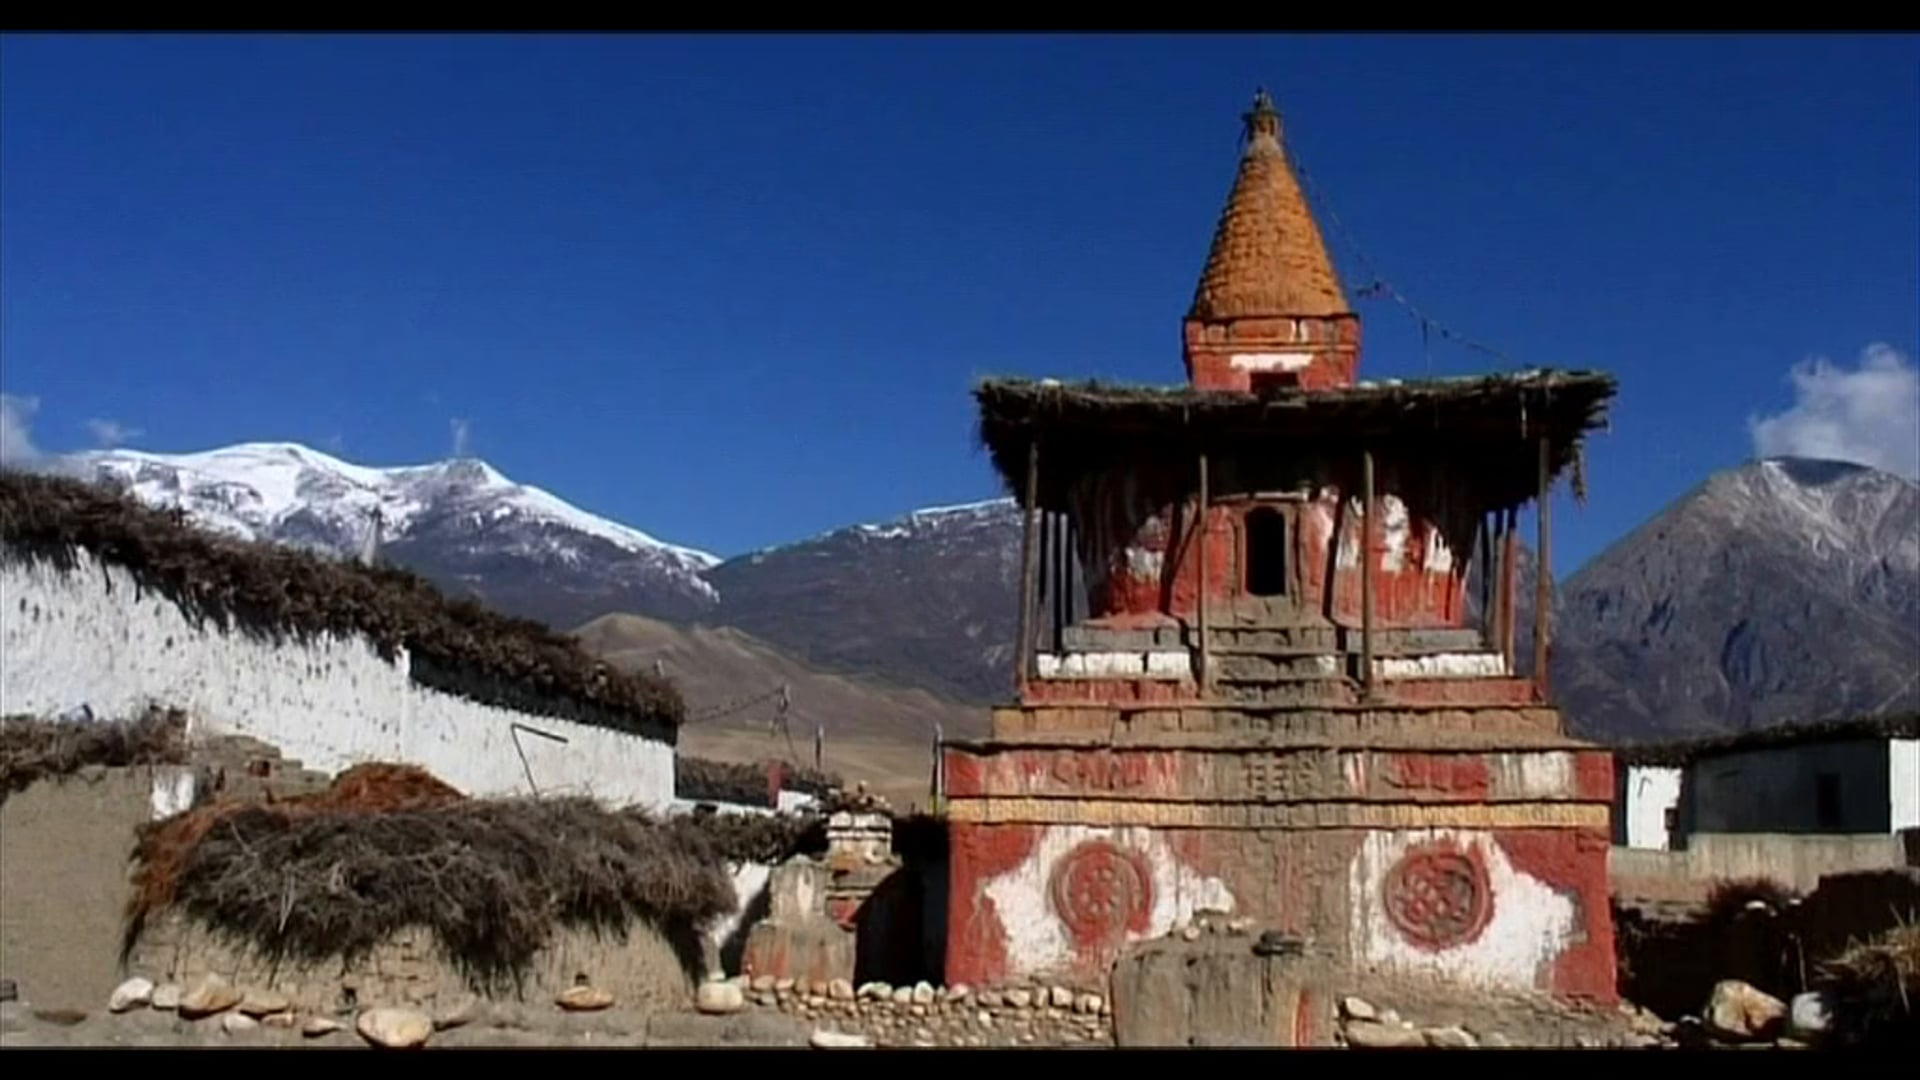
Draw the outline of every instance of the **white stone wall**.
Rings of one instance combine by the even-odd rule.
[[[1891,832],[1920,827],[1920,739],[1892,739],[1888,744]]]
[[[1667,822],[1667,811],[1678,806],[1683,786],[1683,770],[1677,766],[1627,766],[1624,815],[1626,847],[1653,850],[1671,850],[1675,839],[1670,833]]]
[[[129,572],[84,553],[71,574],[42,563],[7,562],[0,572],[0,712],[48,715],[85,703],[100,717],[130,717],[153,703],[183,709],[195,734],[244,735],[264,741],[314,771],[336,773],[358,762],[380,761],[417,765],[472,797],[565,793],[665,811],[674,799],[674,746],[662,741],[493,707],[417,685],[409,679],[405,654],[388,663],[364,637],[328,637],[278,642],[191,623],[174,602],[138,588]]]

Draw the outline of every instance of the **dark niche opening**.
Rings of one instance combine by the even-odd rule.
[[[1283,596],[1287,591],[1288,563],[1288,526],[1286,517],[1280,510],[1270,507],[1258,507],[1248,512],[1245,519],[1245,529],[1247,558],[1246,585],[1249,594],[1260,597]]]

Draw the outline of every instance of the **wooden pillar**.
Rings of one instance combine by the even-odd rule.
[[[1517,512],[1509,510],[1503,514],[1501,572],[1499,591],[1501,648],[1507,672],[1513,673],[1517,659]]]
[[[1055,515],[1054,545],[1055,561],[1055,574],[1054,612],[1056,651],[1065,652],[1064,631],[1072,620],[1070,594],[1071,580],[1071,565],[1069,541],[1070,521],[1064,512]]]
[[[1198,643],[1198,680],[1202,695],[1206,696],[1210,683],[1210,648],[1208,628],[1207,595],[1208,587],[1207,536],[1208,510],[1210,502],[1208,457],[1203,451],[1198,458],[1198,487],[1194,534],[1197,546],[1196,563],[1198,577],[1195,602]]]
[[[1495,516],[1483,513],[1480,525],[1480,609],[1482,613],[1482,624],[1483,640],[1491,647],[1497,640],[1497,625],[1493,597],[1494,566],[1492,552],[1495,541]]]
[[[1377,517],[1374,459],[1370,447],[1362,453],[1362,483],[1363,505],[1362,537],[1360,548],[1362,639],[1361,661],[1363,690],[1367,698],[1373,697],[1375,684],[1373,656],[1375,532]]]
[[[1025,509],[1022,548],[1022,579],[1018,634],[1016,672],[1016,686],[1023,698],[1031,672],[1034,642],[1033,636],[1036,601],[1036,533],[1038,526],[1038,472],[1039,448],[1037,439],[1029,445],[1028,465],[1023,500]]]
[[[1548,668],[1550,650],[1552,583],[1551,556],[1551,446],[1549,438],[1543,437],[1539,440],[1538,459],[1538,539],[1536,593],[1536,625],[1534,647],[1535,683],[1543,700],[1547,694],[1550,683]]]

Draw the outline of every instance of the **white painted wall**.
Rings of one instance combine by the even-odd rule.
[[[1626,847],[1656,850],[1670,850],[1675,844],[1667,825],[1667,811],[1678,806],[1683,786],[1683,771],[1680,767],[1635,765],[1627,767],[1624,814]]]
[[[1891,806],[1890,831],[1896,832],[1911,828],[1920,828],[1920,739],[1889,739],[1889,787]]]
[[[472,797],[565,793],[664,811],[674,800],[674,747],[663,741],[493,707],[417,685],[408,678],[406,656],[385,662],[365,637],[327,637],[279,643],[191,623],[172,601],[137,588],[131,574],[83,552],[75,572],[65,573],[43,563],[7,562],[0,570],[0,712],[48,715],[85,703],[96,716],[131,716],[154,704],[183,709],[195,734],[246,735],[270,744],[309,769],[333,774],[359,762],[379,761],[417,765]],[[565,741],[515,729],[518,724]]]
[[[1198,871],[1178,859],[1162,831],[1139,827],[1046,826],[1033,852],[1021,864],[986,883],[984,893],[992,900],[1007,940],[1008,974],[1017,977],[1042,975],[1071,966],[1074,944],[1050,903],[1049,881],[1056,862],[1084,841],[1100,839],[1143,854],[1153,877],[1153,904],[1146,933],[1128,936],[1129,941],[1163,937],[1200,910],[1232,913],[1237,903],[1225,883]]]
[[[1492,836],[1479,831],[1436,830],[1370,831],[1350,864],[1352,962],[1364,970],[1425,974],[1468,986],[1522,990],[1546,989],[1554,962],[1572,943],[1577,924],[1573,899],[1513,866]],[[1444,839],[1478,855],[1486,869],[1492,895],[1492,915],[1480,934],[1470,942],[1434,952],[1406,940],[1390,922],[1381,893],[1385,874],[1414,846]]]

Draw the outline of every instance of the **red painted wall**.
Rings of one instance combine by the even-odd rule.
[[[1361,515],[1350,505],[1343,510],[1338,490],[1326,488],[1311,502],[1237,503],[1211,506],[1203,529],[1195,536],[1189,507],[1162,506],[1131,526],[1131,537],[1107,548],[1104,565],[1093,569],[1105,575],[1104,586],[1093,589],[1092,616],[1111,622],[1166,616],[1194,618],[1202,586],[1200,544],[1205,540],[1205,594],[1217,612],[1246,594],[1245,515],[1259,505],[1277,506],[1290,516],[1290,560],[1296,609],[1310,616],[1329,616],[1340,625],[1358,626],[1361,620],[1361,587],[1358,554],[1363,532]],[[1470,553],[1435,550],[1444,533],[1438,523],[1410,516],[1404,529],[1389,529],[1385,496],[1380,498],[1382,524],[1375,530],[1373,558],[1376,625],[1387,628],[1458,627],[1465,620],[1465,576]],[[1128,514],[1109,506],[1101,513],[1112,529],[1126,530]],[[1344,544],[1353,560],[1348,566],[1333,556]]]

